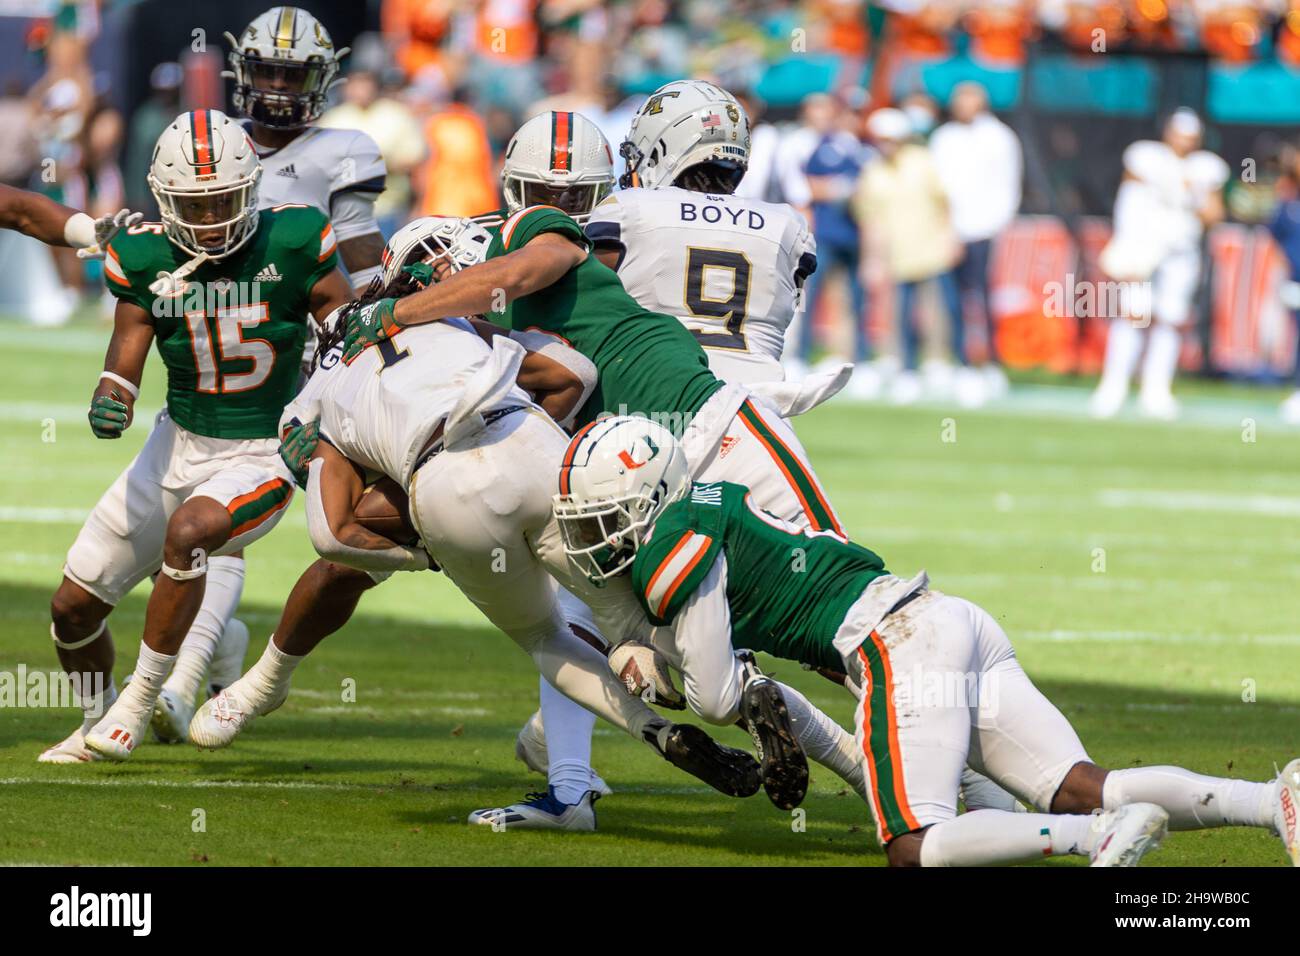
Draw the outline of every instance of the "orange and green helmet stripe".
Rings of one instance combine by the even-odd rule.
[[[553,111],[551,115],[552,122],[551,139],[551,155],[550,168],[554,171],[569,171],[571,167],[571,156],[573,141],[573,120],[574,114],[571,112]]]
[[[212,125],[211,110],[201,109],[192,112],[191,133],[194,158],[197,176],[215,175],[215,161],[212,143]]]

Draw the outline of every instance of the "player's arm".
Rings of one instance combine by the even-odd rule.
[[[381,267],[380,262],[385,243],[381,232],[375,232],[347,239],[340,239],[338,245],[339,255],[353,280],[353,288],[364,289],[380,273]]]
[[[730,609],[726,596],[727,567],[725,555],[719,553],[708,573],[677,611],[673,621],[672,636],[674,664],[682,674],[682,689],[689,708],[707,722],[722,725],[734,723],[739,714],[743,674],[732,647]]]
[[[325,440],[317,445],[309,470],[307,485],[307,515],[309,535],[317,552],[326,559],[358,569],[373,571],[422,570],[430,567],[428,556],[421,548],[403,546],[366,528],[356,517],[356,507],[365,492],[364,475],[359,467]]]
[[[89,415],[92,432],[99,438],[112,439],[119,438],[132,422],[134,405],[139,395],[139,388],[148,354],[155,333],[150,315],[140,306],[120,300],[115,309],[114,328],[107,351],[103,371],[92,397]]]
[[[510,302],[552,285],[586,259],[587,251],[581,244],[556,233],[542,233],[517,250],[462,270],[419,292],[401,299],[394,305],[393,318],[397,326],[419,325],[445,318],[468,315],[485,315],[500,311]]]
[[[475,330],[489,346],[497,336],[506,336],[523,347],[527,352],[516,378],[517,384],[532,395],[535,401],[557,422],[567,427],[573,414],[581,407],[594,388],[598,378],[597,370],[592,362],[555,336],[536,330],[508,331],[482,319],[469,319]]]
[[[79,248],[84,259],[102,257],[104,248],[119,228],[139,221],[142,215],[124,209],[113,215],[96,220],[84,213],[62,205],[42,195],[0,184],[0,227],[12,229],[51,245]]]
[[[337,309],[354,299],[354,290],[340,270],[336,268],[328,272],[313,285],[308,295],[308,308],[319,327],[326,328],[326,319]]]

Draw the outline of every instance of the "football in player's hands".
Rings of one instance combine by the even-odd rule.
[[[409,518],[409,506],[407,496],[398,483],[387,477],[382,477],[363,494],[354,511],[357,522],[370,531],[383,536],[401,545],[412,546],[419,544],[420,538]]]
[[[608,658],[610,668],[623,684],[630,694],[640,697],[647,702],[672,710],[684,710],[686,705],[684,697],[675,685],[667,662],[652,646],[636,641],[624,641],[611,649]]]

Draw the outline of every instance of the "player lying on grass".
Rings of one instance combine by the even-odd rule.
[[[95,219],[85,213],[69,208],[39,194],[0,184],[0,228],[11,229],[37,239],[49,245],[74,247],[81,259],[102,259],[110,241],[120,229],[137,224],[144,215],[126,209]]]
[[[586,390],[579,376],[541,352],[528,352],[505,336],[489,346],[467,321],[417,328],[344,364],[335,348],[285,413],[286,420],[317,422],[320,441],[314,448],[307,485],[309,530],[321,555],[365,570],[386,572],[427,568],[430,556],[493,623],[519,643],[554,687],[724,792],[743,796],[758,790],[757,763],[747,754],[718,746],[697,728],[672,724],[625,691],[610,672],[602,654],[571,632],[565,611],[576,602],[554,582],[537,558],[534,541],[550,517],[550,477],[568,441],[551,417],[565,418]],[[260,664],[196,714],[190,737],[202,745],[223,745],[253,714],[274,709],[284,698],[293,663],[272,646]],[[551,793],[500,822],[592,830],[595,824],[588,733],[570,749],[565,738],[551,739]],[[357,515],[369,478],[382,474],[398,486],[392,498],[409,492],[411,523],[423,548],[401,544],[370,529]],[[576,620],[589,618],[579,606]]]
[[[1067,719],[1031,684],[1003,630],[989,614],[968,601],[930,590],[924,571],[908,581],[888,574],[880,557],[834,533],[811,533],[764,512],[745,487],[728,482],[693,483],[672,435],[642,418],[613,418],[575,436],[565,458],[554,507],[570,561],[594,581],[630,580],[647,617],[656,625],[673,625],[674,640],[717,659],[712,671],[730,678],[737,666],[732,648],[749,648],[816,667],[842,669],[857,700],[856,729],[880,836],[891,865],[973,865],[1011,862],[1069,853],[1090,855],[1095,865],[1131,865],[1158,842],[1168,824],[1178,830],[1227,825],[1257,826],[1278,832],[1293,863],[1300,864],[1295,802],[1300,792],[1300,759],[1292,760],[1275,780],[1261,783],[1204,776],[1176,767],[1101,768],[1091,761]],[[958,785],[967,761],[1041,812],[1021,814],[989,809],[957,815]]]
[[[104,370],[90,406],[90,425],[97,438],[118,438],[129,427],[149,349],[155,340],[168,372],[167,401],[141,451],[96,505],[68,554],[63,581],[51,601],[52,632],[63,668],[71,673],[104,675],[106,690],[82,703],[86,721],[70,738],[42,755],[42,760],[126,759],[142,738],[178,649],[202,608],[213,623],[214,644],[232,608],[207,608],[204,589],[209,563],[264,536],[282,516],[292,493],[292,476],[277,454],[279,413],[294,392],[308,315],[318,321],[352,297],[338,269],[329,221],[316,210],[298,206],[257,212],[258,162],[244,131],[218,111],[201,110],[179,116],[158,139],[149,179],[162,213],[162,222],[136,225],[115,236],[107,249],[106,276],[118,303]],[[147,606],[143,638],[133,680],[117,699],[111,682],[114,649],[105,618],[138,581],[161,569]],[[278,281],[258,281],[273,263]]]

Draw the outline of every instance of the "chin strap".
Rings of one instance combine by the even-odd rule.
[[[159,273],[158,278],[149,286],[150,292],[157,296],[175,295],[182,287],[186,278],[198,268],[211,258],[207,253],[199,253],[173,271]]]

